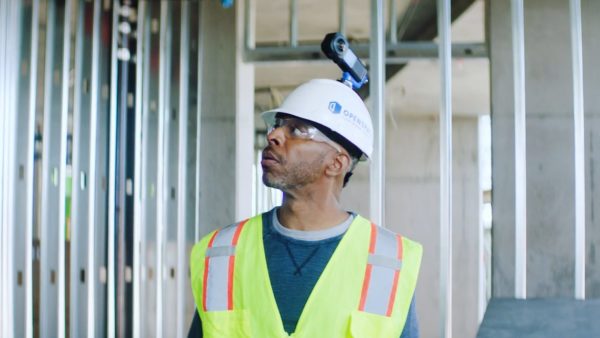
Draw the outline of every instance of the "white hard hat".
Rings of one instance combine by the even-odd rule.
[[[339,134],[362,151],[361,161],[371,156],[373,145],[373,129],[370,115],[364,103],[357,93],[344,84],[337,81],[326,79],[315,79],[299,86],[287,96],[280,107],[262,113],[262,117],[267,124],[273,124],[277,113],[283,113],[291,115],[320,124]]]

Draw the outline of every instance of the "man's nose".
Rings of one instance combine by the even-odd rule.
[[[280,127],[276,127],[271,130],[267,135],[267,140],[269,144],[272,144],[280,146],[284,143],[285,137],[284,128]]]

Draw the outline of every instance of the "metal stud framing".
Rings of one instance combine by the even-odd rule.
[[[72,33],[71,17],[74,10],[75,0],[67,0],[65,4],[63,31],[62,71],[61,98],[60,131],[59,168],[59,190],[58,199],[59,215],[58,219],[59,231],[59,238],[63,238],[58,243],[58,305],[58,337],[65,337],[66,333],[66,291],[66,238],[62,237],[66,235],[66,211],[67,167],[67,146],[69,103],[69,94],[70,88],[68,79],[70,70],[71,37]]]
[[[384,54],[385,46],[383,8],[383,0],[371,0],[371,44],[369,61],[370,65],[370,94],[372,102],[371,113],[373,115],[375,140],[374,143],[373,155],[370,162],[370,216],[372,221],[381,226],[385,226],[385,193],[384,189],[385,183],[385,164],[384,160],[385,148],[385,111],[384,88],[385,77],[384,68]]]
[[[515,116],[514,118],[515,122],[515,297],[519,299],[526,299],[527,261],[527,257],[526,253],[527,247],[527,227],[526,198],[527,194],[526,187],[526,132],[525,75],[524,30],[523,0],[512,0],[511,5],[513,56],[513,69]]]
[[[170,94],[167,89],[168,73],[169,70],[167,58],[170,50],[169,45],[169,33],[170,27],[168,23],[169,13],[171,6],[171,2],[161,2],[160,7],[160,34],[159,57],[159,87],[158,140],[157,191],[157,211],[156,242],[156,280],[157,284],[156,293],[156,313],[157,319],[155,323],[156,337],[162,336],[163,330],[163,310],[164,305],[163,292],[165,275],[163,259],[165,225],[168,222],[167,205],[169,197],[169,189],[167,175],[168,168],[164,167],[168,162],[168,135],[170,122],[169,115],[170,107],[169,98]]]
[[[93,7],[92,55],[91,60],[91,85],[90,108],[89,161],[89,199],[87,242],[87,260],[88,280],[87,291],[88,303],[87,314],[88,336],[92,338],[95,334],[95,320],[94,316],[95,310],[95,285],[96,273],[94,261],[95,249],[96,199],[96,192],[98,188],[97,179],[97,166],[96,168],[98,150],[97,146],[98,124],[98,72],[99,52],[100,2],[95,0]],[[79,224],[83,226],[83,222]]]
[[[84,95],[83,84],[86,83],[86,93],[89,85],[83,74],[84,70],[83,60],[87,60],[90,56],[84,57],[84,52],[91,50],[90,44],[82,45],[85,40],[83,36],[83,22],[85,5],[81,0],[78,4],[75,45],[75,67],[73,121],[73,171],[72,214],[70,238],[70,249],[71,253],[85,252],[86,234],[82,233],[88,229],[87,224],[81,226],[87,219],[88,195],[85,191],[87,187],[89,168],[86,164],[87,160],[87,151],[89,147],[89,141],[85,136],[89,134],[88,116],[89,112],[84,101]],[[87,254],[80,255],[72,254],[70,265],[70,316],[71,321],[70,330],[70,336],[87,335],[87,295],[85,287],[86,273],[86,262]],[[82,114],[85,109],[86,115]]]
[[[439,54],[440,66],[440,83],[441,87],[440,106],[440,337],[452,337],[452,77],[451,66],[451,51],[450,0],[437,0],[438,34],[440,42]]]
[[[34,141],[36,108],[39,24],[39,0],[35,0],[28,4],[23,6],[21,16],[22,41],[18,64],[20,69],[18,83],[17,106],[23,109],[16,117],[16,129],[13,146],[19,146],[19,152],[15,148],[13,167],[15,177],[14,186],[11,196],[14,200],[12,204],[12,222],[21,226],[13,227],[12,240],[13,245],[12,258],[12,277],[16,284],[13,289],[13,330],[15,336],[24,337],[31,337],[33,333],[32,265],[33,257],[33,217],[34,151],[35,145]]]
[[[157,251],[158,203],[157,195],[158,179],[158,151],[159,147],[158,136],[159,111],[158,107],[159,89],[158,83],[159,75],[155,68],[150,68],[151,55],[154,60],[159,56],[160,40],[160,4],[153,2],[144,4],[144,11],[139,14],[143,16],[143,26],[139,26],[139,34],[144,36],[142,42],[143,54],[136,57],[142,62],[139,70],[144,78],[140,89],[143,103],[142,108],[142,126],[143,134],[141,152],[142,156],[141,191],[141,210],[144,227],[140,232],[140,274],[141,284],[139,309],[152,309],[143,315],[139,314],[140,323],[139,337],[156,336],[155,324],[158,320],[157,313],[157,281],[160,275],[157,268]],[[134,312],[134,318],[138,315]]]
[[[6,183],[5,162],[7,162],[4,158],[7,141],[6,137],[8,133],[6,126],[8,123],[8,118],[13,114],[8,109],[4,92],[5,89],[9,83],[10,72],[7,68],[7,53],[3,50],[0,54],[0,138],[0,243],[8,243],[6,236],[8,229],[5,212],[6,191],[5,189]],[[7,292],[7,286],[10,280],[7,275],[7,264],[6,259],[9,255],[5,248],[8,245],[4,245],[0,251],[0,304],[4,304]],[[0,45],[7,46],[7,39],[9,6],[4,2],[0,4]],[[0,307],[0,335],[7,335],[6,323],[9,319],[6,311],[4,307]]]
[[[19,299],[12,294],[19,287],[14,269],[13,253],[14,195],[15,182],[18,178],[14,166],[16,117],[18,99],[17,98],[20,68],[14,65],[21,65],[18,43],[21,39],[21,4],[16,2],[9,2],[5,1],[0,3],[0,45],[5,46],[0,53],[0,240],[2,244],[0,251],[0,304],[12,304]],[[24,313],[14,313],[15,306],[0,306],[0,335],[8,337],[15,335],[14,325],[16,317]],[[24,328],[19,328],[20,333]]]
[[[187,254],[187,244],[186,235],[187,221],[186,212],[188,205],[187,200],[188,167],[188,104],[189,98],[188,91],[189,79],[188,75],[189,71],[189,61],[190,55],[189,44],[184,42],[190,41],[190,4],[187,2],[182,2],[180,9],[180,15],[181,27],[180,31],[179,88],[179,113],[178,120],[179,124],[178,137],[178,163],[177,173],[178,177],[177,214],[177,266],[176,273],[177,277],[176,284],[176,298],[177,316],[176,329],[177,337],[182,338],[187,334],[185,318],[186,288]]]
[[[119,4],[116,0],[113,4],[112,23],[112,28],[110,64],[110,100],[109,105],[108,168],[108,216],[107,223],[108,227],[107,236],[107,248],[108,252],[107,273],[108,277],[107,286],[107,333],[111,334],[115,334],[116,330],[116,299],[117,287],[116,236],[117,214],[116,206],[117,184],[116,170],[117,166],[117,126],[118,122],[117,107],[117,85],[118,81],[117,58],[117,27],[120,8]]]
[[[74,138],[73,147],[73,190],[71,252],[71,297],[70,330],[72,336],[85,335],[90,337],[105,335],[105,324],[95,326],[99,318],[105,318],[105,291],[107,279],[107,271],[105,257],[106,220],[107,176],[106,170],[107,166],[108,100],[108,70],[109,48],[103,48],[100,35],[104,12],[100,2],[89,3],[81,1],[78,6],[75,60],[74,104],[73,131]],[[83,29],[83,21],[92,18],[91,35]]]
[[[290,0],[289,15],[289,45],[292,47],[298,47],[298,7],[297,0]]]
[[[345,35],[346,27],[346,19],[345,14],[346,4],[346,0],[338,0],[338,30],[341,34]]]
[[[196,102],[196,140],[195,145],[196,149],[195,174],[195,181],[194,236],[194,243],[200,240],[201,236],[200,230],[201,224],[201,219],[200,198],[202,190],[201,181],[201,163],[202,155],[201,151],[202,127],[202,104],[203,64],[204,39],[201,33],[201,26],[203,19],[202,5],[198,5],[197,18],[200,18],[199,22],[195,28],[194,33],[197,34],[197,53]],[[254,30],[253,25],[255,18],[254,10],[255,0],[248,0],[245,7],[246,15],[246,47],[254,47]]]
[[[389,9],[388,13],[389,21],[389,43],[391,44],[395,44],[398,42],[397,35],[397,5],[396,0],[389,0]]]
[[[64,284],[57,281],[64,275],[64,270],[59,267],[61,261],[59,253],[59,246],[64,244],[64,210],[59,207],[60,201],[65,199],[64,189],[60,190],[59,177],[61,163],[60,150],[62,139],[67,137],[62,132],[62,106],[61,95],[63,79],[61,70],[62,66],[64,49],[59,48],[65,36],[60,33],[65,27],[64,12],[65,8],[57,8],[55,3],[49,1],[46,11],[46,18],[47,26],[46,35],[44,89],[43,131],[41,211],[40,280],[40,308],[49,310],[40,312],[40,330],[41,336],[55,336],[60,332],[64,332],[64,309],[59,307],[60,294],[64,295]]]
[[[30,337],[38,324],[40,336],[116,336],[130,333],[135,336],[185,336],[191,318],[187,253],[196,237],[191,215],[199,213],[188,200],[195,188],[186,189],[189,180],[196,178],[186,159],[199,150],[199,131],[188,132],[190,120],[198,123],[200,86],[195,76],[201,76],[201,66],[193,76],[191,63],[201,61],[199,24],[190,20],[191,11],[199,11],[199,4],[140,2],[137,13],[112,1],[67,0],[64,4],[49,1],[42,7],[39,0],[28,3],[4,2],[0,3],[0,42],[4,45],[18,45],[22,48],[3,50],[0,55],[2,99],[0,125],[2,145],[0,149],[0,202],[2,223],[0,234],[3,243],[0,270],[0,296],[3,304],[10,304],[10,311],[1,308],[0,335]],[[40,209],[41,304],[40,321],[34,324],[32,278],[34,210]],[[123,92],[122,65],[128,64],[132,53],[135,61],[135,94]],[[138,48],[127,53],[118,34],[130,34],[129,21],[136,14]],[[128,197],[134,194],[133,241],[123,237],[132,227],[124,213],[131,212]],[[123,158],[135,148],[135,169],[130,174]],[[34,194],[34,168],[40,167],[40,196]],[[72,203],[67,199],[69,170],[74,178]],[[45,38],[44,56],[38,55],[39,35]],[[45,35],[39,34],[42,15],[46,21]],[[70,232],[65,227],[69,206],[71,211]],[[135,134],[133,147],[126,140],[130,132]],[[70,243],[70,262],[66,262],[66,243]],[[158,59],[159,71],[152,68],[153,57]],[[43,99],[43,105],[36,98],[38,86]],[[17,105],[25,108],[22,114],[15,114]],[[129,283],[132,277],[134,284],[132,301]],[[127,114],[135,104],[134,120]],[[69,268],[69,283],[64,279]],[[126,258],[132,251],[133,262]],[[126,127],[135,122],[135,129]],[[34,150],[39,162],[34,162]]]
[[[581,4],[580,0],[570,0],[572,57],[574,110],[574,137],[575,191],[575,288],[574,295],[576,299],[585,299],[586,295],[585,278],[586,257],[585,248],[586,243],[585,220],[586,222],[585,199],[585,145],[583,73],[582,40]]]
[[[136,81],[135,104],[136,109],[135,130],[135,162],[134,203],[134,233],[133,246],[134,250],[133,265],[133,327],[132,329],[133,337],[141,337],[141,319],[140,306],[142,299],[142,277],[145,272],[142,266],[143,258],[142,251],[143,235],[142,224],[143,210],[145,197],[144,194],[142,174],[143,163],[142,163],[144,147],[143,128],[145,117],[143,101],[143,78],[148,75],[145,71],[146,60],[144,51],[147,45],[147,25],[146,2],[140,2],[138,9],[136,38],[137,42],[136,59]]]
[[[165,164],[163,177],[164,181],[164,222],[162,226],[162,258],[162,300],[163,304],[162,315],[162,332],[158,331],[158,336],[167,336],[173,333],[177,334],[177,315],[178,311],[177,284],[177,231],[179,222],[178,215],[180,201],[178,197],[179,191],[185,188],[178,185],[178,169],[180,162],[178,155],[178,141],[179,125],[181,121],[181,110],[178,106],[178,98],[181,92],[180,83],[177,79],[181,74],[177,74],[175,66],[179,63],[181,50],[179,47],[181,35],[180,28],[181,3],[172,3],[167,9],[166,31],[164,69],[164,78],[160,80],[165,83],[163,100],[164,114],[164,156]],[[184,161],[183,166],[187,165]]]
[[[255,0],[244,0],[244,6],[246,11],[244,24],[245,30],[245,45],[244,58],[246,62],[257,64],[265,64],[287,62],[331,62],[321,52],[320,44],[308,43],[298,44],[298,9],[297,0],[289,0],[288,17],[288,24],[289,36],[287,45],[278,45],[280,44],[255,46],[254,25],[256,7]],[[437,42],[421,41],[398,41],[397,30],[397,0],[389,0],[389,33],[388,38],[389,42],[385,45],[381,63],[386,64],[405,64],[411,60],[422,59],[437,59],[439,46]],[[488,58],[487,44],[478,42],[468,43],[459,42],[451,44],[452,57],[459,58]],[[347,23],[346,12],[347,0],[338,0],[338,31],[345,35]],[[354,42],[352,46],[353,51],[362,59],[367,60],[371,55],[371,43]],[[380,7],[382,11],[384,6],[382,2]],[[371,17],[372,22],[378,18]]]

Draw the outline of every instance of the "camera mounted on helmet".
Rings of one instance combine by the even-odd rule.
[[[343,72],[342,77],[339,81],[356,90],[360,89],[364,84],[368,82],[367,68],[350,48],[347,40],[341,33],[335,32],[326,35],[321,44],[321,48],[324,54],[341,68]]]

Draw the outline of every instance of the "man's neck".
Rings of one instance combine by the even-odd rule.
[[[348,217],[348,213],[342,209],[338,199],[333,194],[324,194],[320,195],[310,194],[311,198],[301,198],[297,195],[285,193],[282,206],[278,210],[278,218],[282,225],[289,229],[306,231],[315,230],[321,230],[336,226],[344,221]]]

